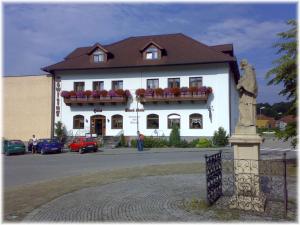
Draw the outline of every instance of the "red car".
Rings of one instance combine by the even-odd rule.
[[[78,153],[82,154],[86,152],[92,151],[96,152],[98,149],[97,143],[93,138],[89,138],[81,137],[82,138],[77,138],[73,140],[73,141],[69,146],[70,151],[80,152]]]

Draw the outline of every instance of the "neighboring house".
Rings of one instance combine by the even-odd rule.
[[[263,115],[257,115],[256,124],[257,127],[260,128],[275,128],[276,126],[276,122],[274,118]]]
[[[97,43],[92,46],[76,48],[60,62],[41,69],[52,74],[55,81],[55,108],[54,121],[61,121],[65,125],[69,135],[85,135],[85,133],[91,133],[95,135],[116,136],[123,132],[125,136],[136,136],[137,130],[148,136],[169,136],[173,125],[179,125],[181,136],[189,138],[203,136],[211,136],[219,127],[223,127],[228,133],[232,133],[238,120],[238,96],[236,85],[240,76],[237,62],[231,44],[208,46],[182,34],[132,37],[107,45]],[[136,98],[136,90],[141,97]]]
[[[276,128],[277,126],[280,130],[284,130],[286,127],[288,123],[294,122],[296,121],[296,117],[292,115],[289,115],[285,116],[281,118],[276,121]]]
[[[52,133],[51,129],[53,123],[52,118],[52,97],[53,83],[52,76],[46,75],[40,75],[36,76],[7,76],[2,78],[3,84],[3,137],[7,139],[20,139],[27,142],[32,136],[34,134],[39,138],[50,138]]]

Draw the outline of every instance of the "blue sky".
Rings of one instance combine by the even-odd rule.
[[[158,4],[142,3],[129,4],[111,3],[77,4],[5,3],[4,8],[4,75],[27,75],[42,74],[41,67],[55,63],[61,60],[76,47],[93,45],[96,41],[102,44],[108,44],[130,36],[148,35],[170,33],[184,33],[199,41],[209,45],[233,43],[235,53],[239,61],[245,57],[256,69],[259,88],[258,102],[267,102],[271,103],[285,101],[284,97],[279,96],[278,93],[282,87],[268,86],[264,75],[272,66],[272,61],[277,58],[276,49],[272,48],[272,44],[278,40],[276,34],[290,28],[284,23],[289,19],[296,18],[297,3],[280,4],[276,3],[269,4],[247,3],[240,4],[218,3],[209,4],[199,3],[162,3]]]

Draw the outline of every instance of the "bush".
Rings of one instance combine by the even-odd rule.
[[[210,140],[206,138],[200,138],[199,137],[198,142],[196,145],[197,148],[207,148],[212,147],[212,143],[211,140]]]
[[[137,146],[137,140],[136,139],[132,139],[130,143],[131,143],[131,147],[134,148],[138,147]]]
[[[170,146],[172,146],[179,147],[180,143],[180,137],[179,128],[175,125],[173,125],[171,133],[169,139]]]
[[[122,147],[127,147],[127,146],[124,134],[121,134],[120,139],[120,141],[119,146]]]
[[[218,147],[222,147],[228,145],[228,135],[226,133],[225,129],[221,127],[219,127],[218,131],[215,131],[214,133],[213,140],[212,138],[213,145],[217,146]]]
[[[195,148],[199,141],[199,139],[195,139],[193,140],[189,143],[189,147],[194,148]]]
[[[176,147],[187,148],[191,145],[190,144],[189,142],[185,140],[181,140],[178,146]]]
[[[147,148],[159,148],[168,147],[169,145],[168,141],[165,139],[161,138],[145,137],[144,140],[144,147]]]

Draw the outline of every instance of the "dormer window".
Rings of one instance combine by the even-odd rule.
[[[158,59],[158,49],[154,47],[150,47],[152,48],[148,48],[146,51],[146,59],[150,60],[154,59]]]
[[[104,60],[104,52],[100,50],[96,50],[93,54],[93,61],[96,63],[103,62]]]
[[[93,46],[92,46],[88,53],[88,54],[90,58],[90,62],[93,63],[102,63],[107,61],[108,60],[108,56],[109,52],[102,46],[98,43],[97,43]]]
[[[166,55],[166,53],[165,49],[158,44],[153,41],[150,41],[140,49],[140,51],[142,54],[144,60],[157,60],[161,59],[163,54]]]

